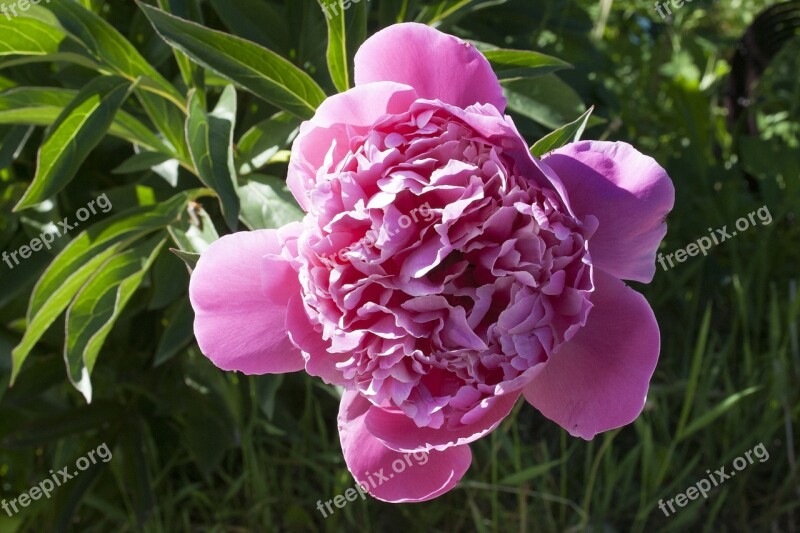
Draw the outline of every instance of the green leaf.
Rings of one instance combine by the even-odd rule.
[[[190,166],[189,152],[184,133],[185,115],[183,111],[172,105],[166,100],[156,95],[137,89],[137,96],[149,118],[170,144],[171,148],[167,153],[174,154],[176,158]]]
[[[718,404],[713,408],[705,412],[691,423],[674,438],[677,443],[699,430],[709,425],[715,420],[726,413],[740,401],[746,397],[760,390],[761,386],[752,386],[740,392],[733,394]]]
[[[0,16],[0,34],[2,38],[0,42],[0,56],[11,55],[35,55],[42,56],[57,53],[65,37],[64,33],[43,22],[36,19],[24,17],[16,17],[10,20],[4,16]]]
[[[115,471],[118,486],[124,486],[135,518],[136,529],[142,531],[147,529],[148,518],[151,516],[156,505],[156,497],[154,493],[156,482],[153,478],[148,462],[152,459],[154,450],[152,447],[153,439],[144,420],[139,415],[133,415],[121,432],[120,449],[121,466]]]
[[[572,120],[576,115],[584,112],[585,108],[580,98],[572,88],[554,75],[550,74],[542,77],[505,80],[501,82],[509,108],[551,129],[556,129]]]
[[[683,403],[678,420],[675,433],[680,435],[684,430],[695,403],[695,397],[700,379],[702,374],[703,361],[706,353],[706,347],[708,343],[712,317],[712,305],[708,303],[704,312],[694,349],[688,380],[685,385]]]
[[[335,15],[329,11],[325,11],[328,31],[327,60],[330,75],[335,87],[340,92],[347,91],[350,87],[350,82],[348,68],[348,52],[346,40],[346,23],[345,10],[337,9]],[[317,0],[323,8],[327,6],[327,0]]]
[[[283,180],[272,176],[253,174],[243,181],[238,190],[241,206],[240,218],[251,229],[260,229],[277,228],[289,223],[302,219],[303,213]]]
[[[532,51],[503,49],[489,49],[482,52],[488,60],[499,79],[508,79],[512,78],[542,76],[558,70],[572,67],[569,63],[548,55]]]
[[[358,50],[367,38],[367,21],[369,8],[371,4],[368,2],[360,2],[347,10],[346,14],[347,18],[346,27],[346,38],[349,63],[349,71],[350,79],[354,80],[354,64],[353,59]]]
[[[742,135],[738,138],[739,150],[742,165],[747,172],[764,180],[792,180],[800,174],[800,160],[797,156],[797,148],[778,142],[776,138],[768,139],[755,136]]]
[[[427,3],[421,7],[420,12],[415,21],[421,23],[432,25],[438,25],[446,19],[462,12],[465,12],[464,8],[472,4],[476,4],[475,0],[440,0]]]
[[[219,465],[229,448],[240,446],[239,434],[233,427],[232,415],[220,396],[214,393],[200,393],[194,390],[185,392],[188,396],[187,400],[192,407],[181,416],[180,424],[176,429],[181,438],[176,444],[190,453],[194,463],[204,477],[209,478]]]
[[[236,193],[236,175],[233,156],[233,133],[236,116],[236,92],[233,86],[227,86],[223,92],[216,107],[212,113],[206,114],[197,91],[191,91],[189,99],[189,114],[186,125],[186,136],[192,160],[201,180],[207,186],[217,193],[226,222],[232,230],[236,230],[239,213],[239,200]]]
[[[182,108],[183,96],[153,66],[148,63],[128,40],[106,20],[74,1],[55,1],[44,6],[54,14],[62,28],[85,47],[97,60],[111,68],[116,74],[131,81],[142,78],[141,87],[158,93]]]
[[[35,282],[41,275],[45,268],[53,257],[45,253],[38,253],[33,255],[28,259],[22,262],[9,271],[4,261],[0,266],[3,270],[2,278],[3,280],[0,290],[0,308],[4,307],[21,294],[29,294]],[[0,352],[0,359],[4,356]]]
[[[196,253],[192,253],[183,251],[178,249],[170,248],[169,251],[173,253],[185,263],[190,273],[194,270],[202,254]]]
[[[108,259],[123,247],[122,243],[116,242],[104,247],[98,247],[94,256],[82,258],[80,264],[71,264],[67,276],[61,276],[62,284],[55,287],[48,297],[41,311],[34,314],[29,318],[24,337],[12,352],[13,365],[12,370],[12,385],[30,351],[36,343],[68,305],[72,297],[79,291],[81,287],[104,263]],[[53,265],[70,249],[66,248],[45,272],[34,289],[34,294],[51,271]],[[29,315],[33,304],[32,299]]]
[[[167,229],[177,246],[184,252],[202,254],[211,244],[220,238],[211,219],[199,203],[192,203],[186,211],[181,214],[180,218],[169,225]],[[182,255],[177,255],[183,259]]]
[[[0,399],[5,399],[5,406],[9,406],[9,402],[18,405],[22,405],[47,392],[50,388],[62,385],[64,376],[63,360],[57,356],[49,355],[35,359],[30,362],[26,372],[22,373],[13,388],[8,388],[11,374],[11,359],[10,354],[16,341],[12,336],[0,331],[0,384],[4,390],[0,395]]]
[[[120,412],[124,411],[124,406],[110,401],[98,401],[91,405],[84,405],[66,410],[62,409],[57,412],[49,411],[47,415],[25,420],[11,433],[3,436],[0,446],[11,448],[23,448],[41,445],[62,439],[68,436],[99,429],[115,420],[119,420]]]
[[[545,474],[554,468],[567,460],[568,456],[563,457],[563,458],[546,462],[514,473],[506,477],[499,481],[499,485],[519,485],[522,483],[530,481]]]
[[[176,15],[182,18],[189,19],[202,23],[203,22],[202,11],[197,1],[193,0],[158,0],[158,5],[162,10]],[[204,84],[204,70],[189,59],[184,53],[173,49],[173,52],[184,82],[187,87],[192,87],[202,89]]]
[[[45,63],[49,64],[63,62],[72,63],[99,72],[103,70],[102,66],[92,59],[80,44],[70,41],[65,41],[62,47],[65,50],[56,53],[40,55],[34,55],[16,56],[12,59],[5,60],[0,65],[0,69],[6,69],[12,67],[40,63]]]
[[[22,124],[44,126],[48,126],[54,122],[62,111],[77,96],[77,91],[71,91],[63,89],[52,89],[23,87],[11,89],[0,94],[0,124]]]
[[[277,394],[284,382],[284,375],[279,374],[275,375],[266,375],[252,376],[259,401],[259,406],[268,419],[272,420],[274,417],[276,405]]]
[[[83,45],[89,54],[108,67],[116,74],[131,81],[139,80],[137,95],[151,120],[170,143],[181,160],[185,162],[188,157],[182,132],[184,103],[183,95],[158,72],[153,66],[149,64],[129,41],[107,21],[73,1],[60,1],[47,4],[47,8],[55,15],[60,25],[76,41]]]
[[[94,79],[81,90],[70,104],[62,111],[39,150],[36,174],[32,183],[19,203],[15,206],[15,210],[25,209],[43,201],[64,188],[74,176],[87,156],[102,139],[112,123],[115,114],[127,97],[132,87],[126,80],[116,77],[99,77]]]
[[[280,112],[275,115],[255,125],[242,136],[237,145],[236,164],[240,175],[245,175],[256,171],[265,165],[283,148],[289,145],[299,131],[299,120],[286,112]]]
[[[4,332],[0,332],[0,401],[2,401],[5,396],[8,389],[10,378],[10,359],[5,355],[10,352],[13,345],[11,339]]]
[[[145,151],[136,154],[127,159],[111,172],[115,174],[119,174],[136,173],[149,170],[153,167],[160,165],[172,159],[171,156],[161,153]]]
[[[311,77],[282,57],[259,45],[173,16],[143,3],[137,2],[156,30],[170,45],[179,49],[196,61],[276,106],[303,118],[310,118],[318,106],[325,98],[325,94]]]
[[[64,356],[70,381],[84,396],[89,404],[92,399],[92,388],[90,377],[98,356],[100,349],[119,315],[141,283],[166,239],[165,235],[158,235],[138,245],[111,257],[83,287],[68,308],[66,316],[66,338],[64,350]]]
[[[26,125],[16,125],[9,128],[0,142],[0,169],[7,168],[17,159],[27,143],[34,129],[33,127]]]
[[[167,250],[161,250],[150,271],[147,310],[154,310],[163,309],[177,300],[185,300],[188,284],[190,279],[182,262]]]
[[[49,126],[54,123],[62,112],[76,97],[79,92],[65,89],[51,88],[24,87],[11,89],[0,94],[0,124],[14,124],[44,126]],[[109,134],[154,151],[170,154],[171,152],[145,125],[131,115],[124,111],[118,111],[108,132]]]
[[[88,497],[90,497],[89,492],[94,485],[97,479],[103,473],[104,469],[98,464],[91,467],[77,478],[59,493],[53,501],[53,509],[56,515],[54,518],[53,529],[57,531],[65,531],[69,529],[71,525],[81,519],[75,515],[84,500]]]
[[[198,197],[211,195],[207,189],[194,189],[179,193],[168,200],[157,204],[132,209],[113,216],[93,226],[77,235],[53,262],[39,281],[33,292],[28,313],[29,321],[51,299],[50,295],[74,272],[75,268],[89,259],[94,254],[113,244],[127,239],[136,238],[164,227],[177,220],[189,204]]]
[[[27,314],[27,326],[22,340],[13,351],[12,384],[33,347],[59,315],[64,311],[81,288],[105,261],[142,236],[165,227],[176,219],[190,201],[201,195],[206,195],[211,192],[201,188],[180,193],[169,200],[156,205],[138,208],[118,214],[82,232],[70,242],[49,266],[34,287]]]
[[[211,5],[225,25],[235,35],[262,45],[274,51],[283,52],[289,47],[291,26],[287,24],[273,24],[277,20],[286,20],[285,10],[275,5],[258,0],[210,0]]]
[[[166,315],[166,327],[157,347],[153,367],[162,365],[173,357],[184,347],[191,342],[194,337],[193,329],[194,313],[192,308],[188,299],[183,299],[175,304],[175,307]]]
[[[593,105],[582,115],[574,121],[550,133],[535,143],[530,149],[532,154],[536,157],[541,157],[546,153],[561,147],[569,143],[579,141],[594,109]]]

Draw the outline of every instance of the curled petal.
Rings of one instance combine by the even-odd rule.
[[[346,391],[342,399],[339,414],[339,432],[343,452],[348,468],[363,490],[380,500],[394,503],[428,501],[454,488],[471,464],[471,452],[468,445],[454,447],[441,451],[402,453],[389,449],[369,432],[365,424],[365,418],[371,404],[356,392]]]
[[[365,422],[369,432],[385,443],[389,448],[400,451],[446,450],[455,447],[460,447],[481,438],[495,429],[510,412],[520,395],[519,391],[499,396],[495,396],[484,399],[477,408],[462,419],[468,421],[452,429],[444,427],[438,429],[429,427],[419,427],[403,413],[393,412],[374,406],[369,409]]]

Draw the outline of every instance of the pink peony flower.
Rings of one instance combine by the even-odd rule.
[[[674,191],[668,176],[656,162],[623,143],[579,142],[537,161],[507,115],[500,85],[486,60],[473,46],[421,24],[399,24],[381,31],[365,42],[356,57],[356,88],[328,98],[303,126],[293,148],[287,183],[306,214],[304,220],[279,229],[237,233],[218,240],[201,258],[191,279],[190,296],[196,313],[195,332],[201,349],[219,368],[253,374],[305,371],[345,389],[338,419],[344,457],[353,476],[376,498],[392,502],[430,500],[455,486],[472,461],[468,444],[496,428],[521,396],[572,434],[590,440],[595,434],[630,423],[640,414],[659,353],[659,329],[647,301],[620,280],[650,281],[655,273],[655,252],[666,231],[665,216],[673,207]],[[428,452],[426,462],[375,483],[371,473],[390,472],[412,452]]]

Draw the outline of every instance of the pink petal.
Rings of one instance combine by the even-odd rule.
[[[463,108],[477,103],[492,104],[501,112],[505,111],[506,103],[500,84],[489,63],[481,53],[471,44],[422,24],[404,23],[390,26],[369,38],[360,48],[355,57],[355,83],[359,85],[380,81],[395,81],[413,87],[422,98],[439,100]]]
[[[554,152],[543,161],[554,170],[567,189],[571,206],[579,218],[594,214],[599,221],[599,228],[589,242],[589,248],[594,265],[621,279],[650,282],[655,274],[655,258],[657,249],[667,230],[665,218],[674,205],[674,187],[666,172],[653,159],[642,154],[626,143],[586,141],[570,144]]]
[[[288,186],[302,208],[309,212],[310,204],[306,192],[311,189],[316,181],[317,172],[323,165],[326,156],[335,144],[333,164],[342,160],[349,150],[351,137],[363,134],[381,118],[386,115],[406,112],[417,97],[417,93],[410,87],[395,83],[384,82],[357,87],[328,98],[320,105],[312,119],[303,123],[297,138],[293,144],[287,180]]]
[[[291,296],[300,292],[300,286],[296,272],[285,262],[272,261],[269,278],[262,280],[262,262],[264,254],[279,254],[278,230],[260,230],[227,235],[213,243],[202,255],[191,277],[189,292],[195,315],[194,331],[201,350],[215,365],[224,370],[234,370],[249,374],[284,373],[303,369],[304,362],[299,350],[290,341],[285,328],[286,306]]]
[[[369,433],[365,424],[365,417],[372,404],[356,392],[346,391],[342,399],[339,414],[339,433],[344,456],[348,468],[362,488],[379,500],[390,502],[417,502],[430,500],[452,489],[470,466],[472,457],[469,446],[452,447],[445,451],[403,453],[391,450]]]
[[[452,447],[458,447],[474,441],[493,431],[509,413],[519,397],[519,390],[500,396],[496,396],[485,399],[477,411],[469,414],[469,423],[456,429],[423,427],[419,427],[403,413],[392,412],[373,406],[368,412],[366,418],[366,426],[371,433],[391,448],[400,451],[435,450],[446,450]]]
[[[571,434],[589,440],[599,433],[625,425],[633,421],[642,411],[651,377],[657,363],[660,346],[659,329],[652,311],[644,297],[607,273],[595,271],[595,290],[591,302],[594,306],[589,315],[587,324],[567,343],[552,355],[542,371],[523,391],[525,398],[544,415],[559,424]]]

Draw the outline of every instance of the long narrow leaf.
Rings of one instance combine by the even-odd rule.
[[[339,92],[344,92],[350,88],[350,83],[348,69],[348,53],[346,39],[346,18],[344,9],[338,9],[333,13],[324,9],[328,31],[327,62],[331,78],[335,86]],[[326,0],[317,0],[323,8],[327,7]]]
[[[552,56],[532,51],[504,49],[490,49],[482,51],[500,79],[508,79],[518,77],[532,77],[545,75],[561,69],[571,68],[571,64]]]
[[[63,110],[74,100],[79,92],[71,90],[57,88],[19,87],[0,93],[0,124],[11,124],[45,126],[50,126],[56,121]],[[152,133],[148,127],[127,112],[120,110],[116,115],[108,131],[109,134],[151,150],[167,154],[172,154],[161,140]]]
[[[558,128],[572,120],[576,115],[584,112],[585,108],[578,94],[568,85],[553,74],[539,77],[505,80],[501,82],[510,109],[527,117],[551,129]]]
[[[70,381],[84,396],[89,403],[92,398],[92,388],[90,377],[102,345],[118,317],[142,281],[152,264],[166,239],[166,235],[160,234],[114,256],[104,263],[97,273],[82,288],[68,308],[66,316],[66,337],[64,356]]]
[[[73,1],[65,0],[49,3],[46,7],[57,17],[57,22],[74,40],[78,42],[100,63],[108,67],[116,74],[131,81],[139,80],[138,96],[149,117],[159,130],[172,145],[176,154],[183,161],[188,160],[188,152],[182,135],[184,96],[157,71],[119,31],[103,18]]]
[[[239,213],[239,200],[236,194],[236,175],[233,156],[233,134],[236,112],[236,92],[232,85],[224,90],[216,109],[208,115],[203,108],[197,93],[193,91],[189,99],[189,114],[186,125],[186,136],[192,159],[202,181],[218,195],[225,219],[231,229],[236,230]]]
[[[42,56],[58,52],[61,44],[66,38],[65,34],[37,19],[22,17],[11,19],[2,16],[0,20],[0,56],[11,55],[33,55]]]
[[[280,112],[275,115],[254,125],[240,138],[236,148],[236,158],[237,166],[240,175],[252,173],[268,163],[272,157],[289,144],[298,132],[299,120],[295,117],[284,112]]]
[[[576,142],[580,139],[594,109],[593,106],[582,115],[574,121],[561,127],[542,138],[533,145],[530,150],[533,155],[537,157],[541,157],[548,152],[552,151],[572,142]]]
[[[137,2],[158,33],[172,46],[177,48],[196,61],[276,106],[303,118],[310,118],[318,106],[325,98],[324,92],[310,76],[279,55],[255,43],[184,20],[142,3]]]
[[[27,314],[27,326],[21,343],[13,350],[12,384],[18,375],[23,363],[34,346],[54,321],[66,308],[83,285],[107,259],[119,251],[123,247],[147,234],[165,227],[177,218],[189,202],[199,196],[209,194],[208,190],[198,189],[183,192],[160,204],[136,209],[118,214],[84,231],[74,238],[53,261],[34,287]]]
[[[126,80],[115,77],[99,77],[94,79],[77,94],[75,98],[62,112],[39,150],[37,170],[33,181],[23,197],[16,206],[15,211],[28,208],[44,200],[63,189],[75,175],[86,157],[102,139],[113,122],[114,117],[131,90],[131,84]]]
[[[157,91],[177,104],[182,106],[183,96],[153,66],[149,64],[129,41],[106,20],[72,0],[61,0],[49,3],[45,6],[56,16],[61,26],[74,38],[83,44],[98,60],[112,69],[118,75],[132,81],[142,78],[141,87]]]

